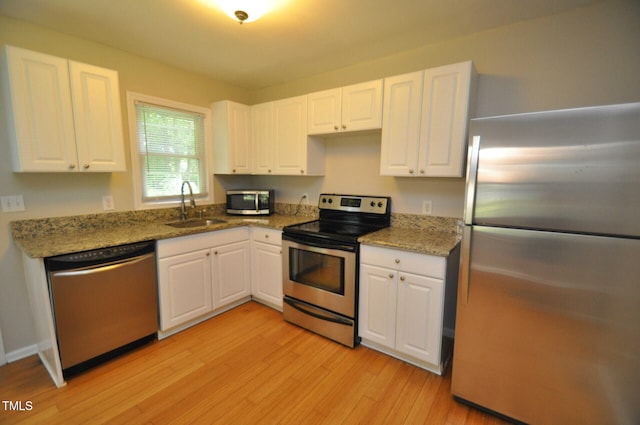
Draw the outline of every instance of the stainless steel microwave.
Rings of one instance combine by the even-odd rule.
[[[226,192],[226,206],[228,214],[247,215],[271,215],[274,211],[275,199],[274,190],[230,190]]]

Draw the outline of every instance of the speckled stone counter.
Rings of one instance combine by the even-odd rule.
[[[277,213],[270,216],[251,217],[226,215],[221,207],[213,209],[209,208],[203,217],[220,219],[224,222],[211,225],[186,228],[177,228],[165,224],[177,220],[179,209],[169,209],[120,212],[16,221],[11,223],[13,238],[17,245],[31,258],[40,258],[143,241],[164,239],[249,225],[277,229],[281,229],[288,225],[312,220],[316,217],[305,215],[290,215]],[[190,213],[190,217],[199,216],[198,210]],[[284,212],[290,212],[285,207]]]
[[[454,218],[403,214],[393,214],[391,227],[360,237],[359,241],[363,244],[398,249],[439,256],[447,257],[460,242],[459,227],[459,220]]]
[[[11,223],[13,238],[17,245],[31,258],[42,258],[76,252],[149,240],[159,240],[248,225],[278,229],[317,218],[317,207],[276,204],[276,213],[270,216],[230,216],[225,214],[224,205],[206,206],[199,207],[194,211],[190,211],[190,217],[203,217],[221,219],[223,223],[187,228],[177,228],[165,224],[177,220],[179,213],[178,208],[107,213],[15,221]],[[459,220],[454,218],[404,214],[392,214],[391,227],[364,236],[359,239],[361,243],[448,257],[459,241],[457,230]]]

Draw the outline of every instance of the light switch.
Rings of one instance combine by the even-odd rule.
[[[110,195],[104,195],[102,199],[103,206],[103,210],[107,211],[108,210],[113,210],[114,208],[114,204],[113,197]]]
[[[3,212],[12,212],[25,211],[25,206],[24,202],[23,195],[12,195],[8,196],[4,196],[0,197],[0,200]]]

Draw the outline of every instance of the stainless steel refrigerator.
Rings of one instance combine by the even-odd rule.
[[[476,119],[471,121],[466,196],[451,390],[455,398],[522,422],[534,424],[640,424],[640,103]]]

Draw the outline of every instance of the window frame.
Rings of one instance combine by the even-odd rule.
[[[179,196],[174,200],[143,201],[142,174],[140,167],[139,142],[138,138],[136,102],[144,103],[164,108],[200,114],[203,115],[204,171],[207,187],[207,196],[195,198],[199,204],[212,204],[214,197],[213,172],[213,159],[211,117],[211,109],[149,95],[127,91],[127,103],[129,127],[129,140],[131,159],[135,210],[173,207],[181,205]]]

